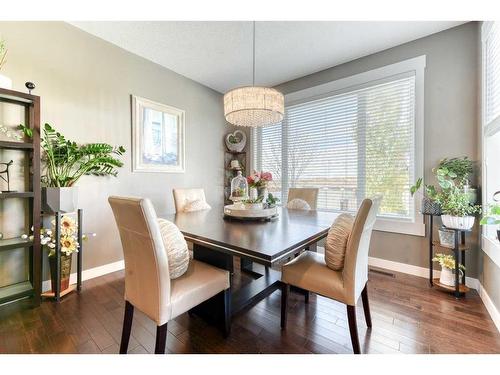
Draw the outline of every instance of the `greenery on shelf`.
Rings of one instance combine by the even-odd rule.
[[[450,159],[446,158],[442,159],[437,167],[433,171],[435,174],[439,184],[442,189],[452,188],[454,186],[462,188],[468,184],[468,180],[473,172],[473,162],[466,157],[461,158],[452,158]]]
[[[490,205],[486,215],[481,219],[480,224],[483,225],[496,225],[500,224],[500,204],[493,204],[491,205]]]
[[[243,203],[248,204],[255,204],[262,203],[264,199],[264,196],[262,195],[254,199],[247,199],[243,201]]]
[[[460,217],[469,216],[481,213],[481,205],[471,205],[470,202],[469,195],[463,191],[456,187],[453,187],[448,189],[444,189],[436,195],[435,200],[440,204],[443,214]]]
[[[279,203],[280,199],[272,195],[274,194],[270,193],[269,192],[266,202],[268,206],[268,207],[272,208],[272,207],[276,206],[277,203]]]
[[[116,147],[103,143],[92,143],[80,145],[73,141],[66,139],[62,134],[58,132],[49,124],[45,124],[42,133],[41,145],[44,152],[42,159],[45,165],[45,173],[42,177],[42,182],[48,187],[72,187],[83,175],[106,176],[117,176],[117,169],[123,166],[123,162],[116,157],[124,154],[125,150],[122,146]]]
[[[453,270],[455,269],[455,260],[454,256],[450,255],[446,255],[441,253],[437,253],[433,258],[432,261],[437,262],[439,263],[442,268],[447,268]],[[465,271],[466,269],[464,265],[463,264],[459,264],[459,269]]]

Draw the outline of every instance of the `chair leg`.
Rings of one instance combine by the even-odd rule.
[[[290,290],[290,285],[288,284],[282,283],[281,292],[282,292],[281,297],[281,327],[282,329],[286,329],[287,322],[288,298]]]
[[[134,306],[129,302],[125,300],[125,310],[123,324],[121,341],[119,354],[126,354],[128,349],[129,340],[131,332],[132,324],[133,320]]]
[[[361,294],[366,324],[368,325],[366,326],[370,328],[372,327],[372,323],[370,310],[368,296],[367,288],[367,284],[366,284]]]
[[[349,327],[351,339],[352,346],[353,348],[354,354],[360,354],[360,346],[359,342],[357,326],[356,319],[356,311],[355,306],[349,305],[347,305],[347,311]]]
[[[224,291],[224,337],[228,337],[230,335],[231,327],[231,315],[232,317],[231,308],[231,289],[229,288]]]
[[[155,349],[155,354],[165,354],[166,341],[167,335],[167,323],[164,324],[160,326],[157,326],[156,338]]]

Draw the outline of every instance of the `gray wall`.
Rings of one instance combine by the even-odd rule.
[[[433,176],[431,170],[441,158],[466,155],[474,160],[478,160],[477,132],[479,107],[477,99],[479,82],[478,41],[479,28],[477,23],[473,22],[414,41],[282,84],[275,88],[286,94],[349,76],[421,55],[427,55],[427,62],[425,74],[425,137],[424,164],[426,181],[431,181]],[[374,257],[425,267],[428,263],[427,238],[383,232],[374,232],[370,254]],[[473,253],[473,257],[467,256],[468,276],[477,277],[477,256]],[[477,233],[473,233],[472,240],[477,255]]]
[[[85,211],[85,232],[97,232],[97,237],[85,243],[84,269],[122,260],[122,253],[116,226],[107,199],[109,195],[131,195],[151,198],[159,214],[173,211],[172,187],[204,187],[210,204],[222,203],[223,167],[223,136],[230,128],[223,119],[222,98],[220,94],[204,86],[128,52],[62,22],[0,22],[0,35],[7,41],[9,50],[7,63],[2,73],[14,80],[14,89],[25,91],[24,82],[34,81],[38,88],[33,92],[42,97],[41,121],[50,123],[70,138],[82,143],[95,141],[124,146],[128,150],[124,159],[125,165],[120,171],[118,178],[103,178],[85,177],[78,183],[80,204]],[[186,110],[186,174],[131,173],[131,114],[130,97],[131,93],[146,98]]]

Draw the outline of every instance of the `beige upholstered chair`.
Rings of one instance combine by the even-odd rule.
[[[189,267],[185,274],[173,280],[169,276],[168,258],[163,243],[155,211],[149,199],[117,197],[110,197],[109,202],[112,208],[120,234],[124,254],[125,266],[125,314],[120,349],[120,353],[126,353],[131,331],[134,307],[138,309],[156,322],[157,326],[155,353],[164,353],[166,341],[168,321],[189,310],[201,303],[217,295],[224,301],[224,325],[225,333],[229,334],[230,324],[230,284],[228,272],[196,260],[191,260]]]
[[[196,200],[200,200],[206,203],[206,199],[204,189],[200,188],[191,188],[189,189],[173,189],[173,193],[174,201],[176,212],[183,212],[185,205],[189,202]]]
[[[308,203],[312,210],[317,210],[317,204],[319,189],[317,188],[290,188],[288,194],[288,203],[294,199],[302,199]]]
[[[335,271],[327,267],[322,254],[307,251],[282,267],[282,299],[281,322],[282,329],[286,328],[288,296],[291,285],[335,300],[346,304],[352,345],[354,353],[359,354],[360,350],[356,320],[355,306],[361,294],[367,327],[372,327],[367,291],[368,271],[368,255],[371,236],[372,231],[380,204],[381,197],[363,200],[356,216],[347,244],[343,271]]]

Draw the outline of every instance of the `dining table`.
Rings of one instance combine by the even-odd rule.
[[[182,212],[166,215],[160,215],[165,219],[171,221],[179,228],[187,241],[193,243],[193,258],[229,271],[234,274],[234,257],[240,258],[241,272],[249,276],[251,281],[234,288],[231,280],[231,311],[233,315],[268,296],[280,286],[281,272],[275,266],[295,256],[305,249],[310,251],[315,249],[318,241],[326,237],[329,229],[339,213],[324,211],[289,209],[285,207],[277,207],[277,216],[271,219],[246,221],[225,216],[223,205],[209,209],[191,212]],[[201,312],[215,309],[215,304],[208,303],[199,307],[196,312]]]

